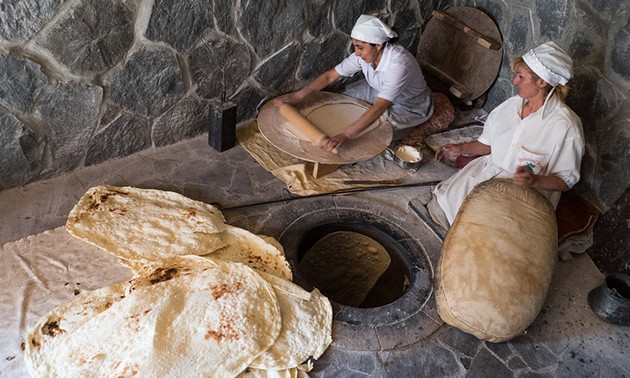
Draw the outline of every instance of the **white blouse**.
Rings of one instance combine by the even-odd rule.
[[[454,175],[441,183],[434,190],[434,195],[447,216],[448,221],[452,224],[457,213],[466,196],[478,184],[492,178],[512,178],[518,166],[529,165],[537,174],[558,176],[571,188],[579,181],[581,160],[584,153],[584,138],[580,119],[571,109],[553,94],[539,110],[524,119],[520,117],[523,101],[519,95],[509,98],[490,113],[478,142],[491,146],[491,153],[472,161]],[[550,201],[556,207],[560,196],[560,191],[541,191]]]
[[[350,77],[361,70],[366,81],[377,93],[377,97],[390,101],[396,106],[418,115],[416,125],[426,120],[432,114],[433,108],[431,90],[427,85],[419,64],[413,55],[403,47],[395,44],[387,43],[384,48],[382,57],[376,69],[373,68],[371,63],[367,63],[353,53],[336,66],[335,70],[342,76]]]

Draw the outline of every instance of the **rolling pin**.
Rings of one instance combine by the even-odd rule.
[[[304,117],[299,111],[289,104],[282,104],[279,108],[280,114],[287,120],[289,125],[288,127],[290,132],[291,132],[299,138],[310,141],[315,147],[321,147],[324,141],[328,136],[315,125]]]

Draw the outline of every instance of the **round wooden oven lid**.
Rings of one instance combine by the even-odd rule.
[[[464,101],[471,101],[483,95],[495,81],[499,72],[503,55],[502,37],[498,27],[489,15],[478,9],[470,7],[451,7],[442,12],[433,10],[432,16],[420,38],[418,48],[417,59],[425,73],[437,78],[442,84],[447,86],[449,91],[458,98]]]
[[[290,132],[285,126],[287,122],[273,102],[269,101],[260,111],[258,117],[258,124],[261,134],[275,147],[286,153],[303,160],[323,164],[348,164],[370,159],[384,151],[391,143],[393,132],[391,124],[384,115],[378,119],[357,137],[342,144],[339,148],[337,154],[326,152]],[[341,94],[326,92],[317,92],[310,95],[294,107],[306,118],[329,136],[333,136],[339,133],[370,108],[370,104],[361,100]]]

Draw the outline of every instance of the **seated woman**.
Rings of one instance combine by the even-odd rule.
[[[369,102],[373,106],[341,133],[326,140],[323,146],[324,150],[331,151],[345,142],[357,136],[385,112],[394,127],[394,140],[399,139],[413,128],[428,120],[433,112],[433,105],[431,91],[427,85],[419,65],[414,56],[401,46],[388,42],[398,35],[377,17],[362,14],[357,21],[351,33],[354,52],[334,68],[326,71],[300,90],[280,97],[276,100],[276,104],[286,103],[291,104],[298,103],[311,93],[321,90],[342,77],[349,77],[362,70],[365,79],[349,85],[344,94]]]
[[[453,159],[460,155],[469,156],[483,155],[473,160],[453,176],[437,185],[433,192],[434,197],[427,207],[433,219],[446,228],[452,224],[458,211],[464,200],[477,184],[493,178],[512,178],[514,183],[537,189],[556,207],[561,193],[573,187],[579,181],[581,160],[584,153],[584,140],[580,118],[563,102],[569,90],[565,85],[572,76],[572,59],[552,41],[532,49],[521,57],[513,60],[511,66],[515,74],[513,82],[518,89],[518,95],[508,99],[489,114],[481,136],[474,142],[444,145],[436,152],[436,160],[441,161],[446,158]]]

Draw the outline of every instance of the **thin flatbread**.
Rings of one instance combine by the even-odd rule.
[[[38,355],[39,365],[35,365],[34,376],[190,376],[233,377],[247,368],[251,362],[274,343],[281,330],[280,309],[273,287],[252,269],[242,264],[207,259],[196,256],[185,256],[162,261],[147,267],[125,286],[125,296],[75,329],[63,331],[67,334],[62,343],[53,348],[45,355]],[[25,355],[28,360],[34,356],[32,331],[27,337]],[[47,323],[49,318],[45,316],[40,323]],[[38,323],[34,330],[41,329]]]
[[[91,188],[81,197],[68,216],[66,227],[71,234],[89,243],[100,247],[122,259],[134,260],[145,259],[158,259],[181,255],[205,255],[223,247],[227,244],[222,240],[225,229],[223,214],[216,208],[208,204],[190,199],[177,193],[166,191],[104,185]]]
[[[270,282],[276,294],[280,306],[282,321],[282,328],[280,334],[273,345],[249,365],[253,368],[272,370],[282,370],[296,367],[306,371],[311,370],[313,360],[318,359],[332,342],[332,326],[333,316],[332,307],[329,300],[316,289],[310,293],[299,286],[289,281],[273,275],[262,273],[263,278]]]
[[[41,319],[27,335],[25,343],[25,365],[31,376],[36,376],[36,372],[49,355],[55,350],[63,346],[70,334],[95,316],[109,309],[113,303],[124,298],[127,282],[122,282],[84,293],[72,301],[58,306]]]
[[[269,242],[274,238],[264,238],[254,234],[244,229],[227,225],[224,240],[226,246],[210,254],[204,256],[235,262],[241,262],[260,272],[268,273],[288,280],[292,280],[292,274],[290,266],[285,256],[283,248],[279,243]]]
[[[240,262],[260,272],[268,273],[288,280],[292,280],[292,274],[290,266],[285,256],[282,246],[273,238],[260,236],[243,229],[225,224],[226,230],[223,234],[222,241],[225,245],[221,248],[209,254],[201,256],[213,259],[217,259],[234,262]],[[137,272],[147,264],[151,263],[149,259],[144,258],[139,260],[127,260],[121,261],[123,265],[129,267],[133,272]]]
[[[248,368],[236,377],[238,378],[298,378],[298,369],[296,368],[289,369],[283,370],[266,370],[260,369]]]

